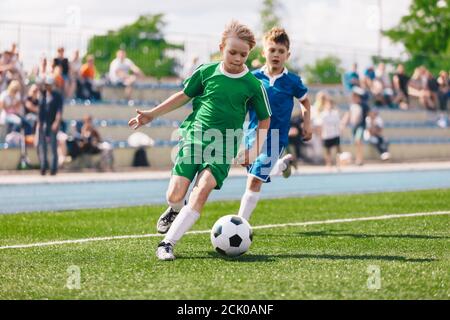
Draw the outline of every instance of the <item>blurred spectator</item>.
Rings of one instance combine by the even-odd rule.
[[[65,53],[64,47],[59,47],[57,50],[57,56],[53,60],[52,69],[54,77],[57,77],[56,81],[57,85],[62,85],[63,89],[61,92],[63,96],[67,96],[68,92],[68,86],[70,79],[70,66],[69,61],[64,55],[64,51]],[[57,72],[56,70],[58,66],[60,68]],[[63,78],[61,79],[58,78]]]
[[[450,81],[448,73],[445,71],[440,71],[439,76],[437,80],[437,82],[439,86],[439,104],[440,108],[439,109],[444,112],[447,112],[448,106],[447,108],[448,99],[450,92]]]
[[[80,73],[80,69],[82,64],[81,61],[79,54],[79,50],[75,50],[73,53],[72,59],[70,60],[69,67],[70,72],[69,73],[69,79],[67,95],[68,98],[72,98],[74,95],[77,89],[77,84],[79,83]]]
[[[53,68],[53,73],[52,77],[54,78],[54,88],[60,92],[63,96],[64,98],[64,92],[66,85],[66,81],[63,75],[61,66],[55,66],[54,70]]]
[[[364,90],[369,91],[371,90],[374,79],[375,81],[376,74],[375,76],[375,71],[373,66],[369,66],[364,72],[363,78],[361,82],[361,86]]]
[[[113,150],[111,144],[102,141],[100,134],[93,124],[92,116],[86,114],[83,118],[83,123],[81,128],[79,134],[68,141],[68,154],[74,160],[81,157],[82,165],[84,167],[91,167],[93,166],[91,162],[92,158],[90,156],[94,155],[101,154],[101,158],[98,164],[99,169],[104,171],[113,169]],[[88,157],[85,157],[86,154]]]
[[[35,84],[33,84],[28,91],[28,94],[25,101],[25,120],[29,124],[25,129],[25,136],[29,136],[34,135],[37,122],[38,118],[39,108],[39,87]]]
[[[358,71],[358,67],[356,63],[355,62],[352,66],[352,69],[344,74],[344,78],[343,80],[345,89],[349,92],[351,92],[352,88],[355,86],[360,86],[360,83]]]
[[[366,123],[365,140],[371,144],[375,146],[380,155],[381,160],[385,161],[390,159],[390,155],[388,151],[388,147],[389,145],[386,140],[383,136],[383,121],[376,109],[371,109],[368,113],[368,115],[366,119]]]
[[[126,87],[125,93],[127,99],[131,99],[132,86],[136,80],[138,76],[143,76],[142,72],[131,60],[127,58],[125,50],[121,49],[117,51],[116,58],[111,62],[109,72],[109,78],[110,82],[114,85],[121,85]]]
[[[340,117],[339,112],[336,107],[334,102],[328,98],[325,103],[324,110],[318,115],[318,119],[316,123],[319,129],[320,134],[325,152],[324,154],[326,166],[331,168],[332,164],[332,149],[335,148],[336,150],[336,165],[339,169],[339,158],[341,153],[340,138]]]
[[[418,99],[421,106],[427,110],[435,110],[436,108],[435,104],[433,101],[433,94],[432,90],[436,90],[436,85],[429,75],[429,71],[423,66],[416,68],[411,79],[408,84],[408,91],[409,95]]]
[[[295,163],[297,163],[302,157],[301,151],[301,147],[303,142],[302,129],[302,124],[303,120],[301,115],[296,115],[291,117],[290,124],[290,128],[288,134],[288,145],[293,147],[294,149]]]
[[[50,144],[52,159],[50,170],[51,175],[56,175],[58,167],[57,135],[61,124],[63,108],[63,98],[59,91],[54,89],[55,80],[52,76],[47,76],[44,81],[41,88],[39,103],[39,112],[37,129],[38,139],[38,153],[39,155],[41,175],[45,175],[49,167],[48,159],[47,157],[48,145]]]
[[[405,73],[404,65],[400,64],[397,67],[396,72],[393,76],[393,86],[395,95],[394,99],[394,103],[396,103],[401,109],[406,110],[409,108],[408,87],[408,83],[410,79]]]
[[[375,72],[375,78],[372,83],[371,92],[373,96],[375,105],[380,106],[387,106],[392,107],[393,92],[389,76],[386,71],[385,63],[380,63],[377,68]]]
[[[426,70],[426,76],[427,80],[426,85],[427,90],[429,93],[429,100],[430,104],[427,106],[428,110],[432,111],[436,111],[438,107],[439,100],[438,95],[439,97],[439,85],[436,78],[433,75],[429,70]]]
[[[21,86],[18,80],[12,80],[7,89],[0,94],[0,124],[7,124],[7,134],[13,131],[20,131],[22,126],[23,116],[23,108],[20,94]]]
[[[83,117],[83,125],[81,129],[80,142],[80,149],[81,153],[90,154],[97,154],[101,152],[99,146],[100,141],[101,143],[100,135],[96,128],[93,125],[92,118],[89,114]]]
[[[321,90],[316,94],[315,101],[312,107],[311,116],[313,118],[314,118],[318,117],[321,112],[325,109],[325,105],[330,98],[328,94],[325,90]]]
[[[13,58],[13,53],[10,51],[5,51],[1,54],[0,61],[0,91],[3,92],[8,86],[11,81],[15,78],[14,75],[17,71],[16,68],[16,64]]]
[[[37,76],[43,78],[47,77],[46,76],[49,72],[49,68],[47,58],[44,56],[42,56],[40,62],[39,66],[38,67]]]
[[[418,101],[423,105],[422,101],[423,97],[423,93],[424,87],[423,83],[421,79],[422,69],[418,67],[414,70],[412,77],[408,83],[408,95],[416,98],[420,100]]]
[[[77,87],[77,92],[76,96],[80,99],[99,100],[101,99],[99,91],[94,90],[94,80],[96,72],[94,62],[94,56],[89,54],[86,58],[86,63],[83,64],[80,69],[80,74]]]
[[[325,109],[325,107],[330,98],[329,94],[324,90],[320,90],[316,95],[314,103],[311,109],[311,117],[313,134],[312,138],[307,145],[311,146],[312,156],[313,161],[316,163],[322,162],[323,158],[323,151],[320,127],[320,115]]]
[[[345,125],[350,124],[352,130],[353,138],[356,150],[356,165],[363,165],[364,156],[363,151],[363,139],[364,131],[366,127],[366,118],[368,114],[369,108],[365,98],[366,92],[362,88],[358,87],[354,87],[351,98],[352,103],[348,112],[343,116],[342,126],[347,126]]]

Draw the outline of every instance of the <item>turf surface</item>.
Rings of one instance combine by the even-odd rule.
[[[19,249],[0,249],[0,299],[7,299],[426,299],[450,299],[450,248],[449,215],[395,219],[255,230],[254,243],[247,254],[237,259],[224,259],[212,250],[208,234],[185,236],[176,248],[177,261],[169,262],[158,262],[153,254],[159,238],[126,239]],[[159,215],[165,208],[161,206],[5,215],[0,216],[0,246],[96,237],[155,233],[155,225]],[[450,210],[450,190],[431,190],[414,192],[296,198],[260,201],[250,224],[260,225],[333,219],[366,217],[390,214],[443,211]],[[219,217],[238,211],[239,202],[212,202],[205,207],[203,216],[193,230],[207,230]],[[67,289],[68,267],[75,265],[81,269],[80,289]],[[368,289],[369,267],[380,270],[380,289]]]

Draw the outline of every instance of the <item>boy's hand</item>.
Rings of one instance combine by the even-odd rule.
[[[303,139],[304,141],[308,141],[311,140],[312,136],[312,128],[310,123],[306,123],[305,121],[303,128]]]
[[[128,125],[135,130],[144,125],[152,121],[153,119],[153,117],[148,111],[136,110],[137,114],[137,116],[129,120]]]
[[[236,157],[236,163],[242,166],[242,167],[246,167],[250,165],[249,152],[249,150],[247,149],[243,150],[241,150]]]

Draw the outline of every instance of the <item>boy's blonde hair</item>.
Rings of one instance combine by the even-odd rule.
[[[264,42],[271,41],[277,44],[281,44],[286,46],[289,51],[290,45],[290,40],[284,28],[277,27],[273,27],[272,29],[265,33],[264,38]]]
[[[221,45],[224,47],[227,39],[232,37],[236,37],[244,41],[249,45],[251,51],[253,49],[256,44],[255,36],[254,35],[252,31],[246,26],[242,24],[235,20],[232,20],[225,28],[224,32],[222,34]]]

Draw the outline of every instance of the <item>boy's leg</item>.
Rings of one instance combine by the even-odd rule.
[[[38,153],[40,162],[40,169],[41,175],[45,175],[48,168],[47,149],[47,137],[44,130],[40,130],[39,135]]]
[[[325,162],[327,167],[331,168],[332,164],[331,153],[331,148],[327,147],[325,147],[325,154],[324,152]]]
[[[339,170],[340,166],[340,165],[341,159],[340,161],[340,156],[342,152],[340,144],[339,143],[336,147],[336,166]]]
[[[199,173],[194,187],[191,193],[188,204],[182,208],[180,212],[174,221],[164,240],[159,245],[157,251],[157,257],[161,260],[171,260],[175,259],[173,252],[173,247],[187,231],[189,231],[198,219],[211,191],[216,187],[217,183],[214,177],[209,169],[206,169]]]
[[[187,178],[182,176],[172,175],[166,195],[166,199],[169,206],[166,211],[162,214],[158,220],[157,225],[157,231],[160,233],[167,233],[171,225],[180,211],[184,205],[184,200],[190,184],[192,182]]]
[[[56,175],[58,168],[58,156],[57,143],[58,145],[57,137],[57,133],[56,133],[52,131],[50,134],[50,143],[52,156],[51,171],[51,175]]]
[[[258,202],[259,201],[262,184],[270,182],[270,176],[280,175],[283,171],[283,176],[285,176],[285,171],[289,168],[294,157],[289,154],[280,159],[281,155],[284,151],[284,147],[280,147],[275,154],[272,149],[265,153],[266,152],[261,153],[248,169],[248,173],[249,173],[246,187],[246,191],[242,197],[238,215],[242,217],[248,221]]]
[[[250,218],[252,213],[256,207],[258,201],[260,197],[260,193],[263,182],[255,177],[251,176],[248,176],[246,191],[242,197],[239,211],[238,215],[242,217],[248,221]]]
[[[359,165],[363,165],[363,144],[361,140],[355,142],[356,152],[356,164]]]

